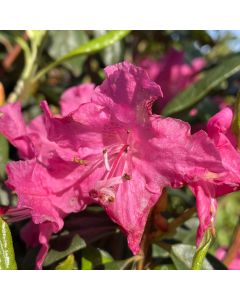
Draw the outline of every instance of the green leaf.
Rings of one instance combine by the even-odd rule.
[[[97,38],[93,39],[90,41],[71,51],[59,58],[55,61],[47,66],[38,73],[34,79],[36,81],[40,78],[50,70],[56,66],[63,63],[64,62],[75,57],[83,55],[87,55],[95,53],[107,47],[124,38],[131,31],[127,30],[113,30],[115,31],[111,31],[104,35]]]
[[[135,264],[137,260],[137,256],[133,256],[133,257],[128,258],[124,260],[115,260],[111,262],[104,264],[104,269],[109,270],[123,270],[128,269]]]
[[[202,78],[185,90],[179,94],[167,104],[163,110],[162,114],[167,116],[184,110],[190,107],[198,102],[212,90],[222,82],[240,70],[240,55],[238,54],[224,60],[224,61],[219,65],[206,72],[202,73]]]
[[[204,260],[207,254],[209,248],[212,242],[213,238],[211,231],[212,230],[207,230],[205,233],[202,241],[193,258],[192,266],[192,270],[200,270],[202,269]]]
[[[110,46],[104,49],[100,52],[101,57],[105,65],[105,66],[117,63],[122,60],[123,55],[122,46],[122,41],[117,41],[117,42]],[[97,38],[98,37],[104,34],[108,31],[104,30],[98,30],[94,32],[94,34]]]
[[[172,264],[164,264],[162,265],[158,265],[153,268],[153,270],[176,270],[176,267]]]
[[[74,255],[72,254],[68,256],[63,262],[59,263],[55,269],[58,270],[73,270],[75,267],[75,262]]]
[[[170,256],[173,262],[178,270],[190,270],[192,265],[192,261],[195,253],[196,251],[196,247],[191,245],[177,244],[173,246],[170,253]],[[212,267],[206,259],[203,264],[203,269],[208,270],[213,269]]]
[[[232,125],[233,132],[234,132],[237,138],[237,144],[239,149],[240,145],[240,93],[238,93],[237,98],[235,103],[234,118]]]
[[[44,262],[43,266],[45,267],[50,265],[56,262],[73,253],[77,251],[86,247],[86,243],[85,242],[79,235],[75,235],[72,240],[69,247],[65,250],[64,251],[60,251],[53,249],[50,250]]]
[[[13,246],[12,238],[10,230],[6,222],[4,221],[0,218],[0,270],[16,270],[17,268]]]
[[[129,264],[126,263],[126,260],[120,260],[118,261],[114,261],[104,264],[104,269],[107,270],[124,270]]]
[[[46,30],[28,30],[27,33],[28,36],[32,43],[33,43],[38,47],[40,45],[43,38],[46,33]]]
[[[50,56],[55,60],[56,60],[60,57],[65,55],[74,49],[88,42],[88,37],[84,31],[74,30],[60,30],[56,31],[49,31],[49,35],[51,38],[51,44],[48,51]],[[86,59],[86,56],[79,56],[74,58],[73,58],[63,63],[63,65],[71,71],[75,76],[79,76],[81,73],[83,64]]]
[[[9,159],[9,146],[8,142],[5,137],[0,134],[0,175],[2,178],[5,174],[5,166]]]
[[[92,270],[94,267],[114,261],[111,255],[107,252],[103,250],[95,248],[91,246],[89,246],[82,250],[82,258],[81,260],[82,270]]]

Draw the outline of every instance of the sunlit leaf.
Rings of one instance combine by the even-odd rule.
[[[70,51],[88,42],[88,37],[84,31],[72,30],[60,30],[54,31],[56,30],[52,31],[49,31],[49,35],[51,38],[51,44],[48,51],[50,55],[53,59],[57,59],[62,56],[66,54]],[[68,60],[63,63],[70,71],[72,71],[75,76],[79,76],[80,75],[82,70],[82,66],[86,58],[86,56],[79,56]]]
[[[179,94],[167,104],[163,110],[162,115],[170,115],[184,110],[190,107],[195,104],[199,101],[223,81],[231,76],[240,70],[240,54],[231,57],[223,61],[218,65],[210,70],[203,73],[201,79]]]
[[[95,53],[107,47],[124,38],[131,31],[127,30],[115,30],[109,32],[104,35],[97,38],[93,39],[77,48],[71,51],[59,58],[49,65],[43,69],[36,75],[35,80],[37,80],[40,78],[50,70],[56,66],[68,60],[81,55],[87,55]]]
[[[59,270],[73,270],[75,266],[75,262],[74,255],[72,254],[68,256],[65,260],[58,264],[56,268],[54,269]]]
[[[60,251],[53,249],[50,250],[44,262],[43,266],[48,266],[58,261],[75,252],[79,250],[84,248],[86,245],[85,241],[78,235],[75,235],[70,244],[68,248],[62,251]]]
[[[105,66],[117,63],[121,60],[123,55],[122,46],[122,41],[117,41],[117,42],[110,46],[104,49],[100,52],[100,54],[105,65]],[[98,37],[104,34],[108,31],[104,30],[98,30],[94,32],[96,37]]]
[[[90,270],[94,268],[96,266],[108,263],[113,261],[113,259],[111,255],[107,252],[103,250],[89,246],[84,249],[83,248],[82,254],[81,265],[83,270]]]
[[[190,270],[192,265],[192,261],[196,251],[196,247],[195,246],[180,244],[179,244],[172,246],[172,247],[170,255],[174,263],[174,264],[178,270]],[[213,269],[211,265],[205,260],[203,264],[203,269],[204,269],[208,270]]]
[[[0,177],[3,177],[5,173],[5,166],[9,159],[9,146],[8,142],[5,137],[0,134]]]
[[[203,266],[203,263],[208,251],[209,247],[210,247],[213,240],[213,236],[212,235],[211,230],[207,230],[204,235],[203,239],[201,243],[193,257],[192,268],[192,270],[201,270]]]
[[[7,223],[0,218],[0,270],[16,270],[17,268],[14,251],[11,233]]]

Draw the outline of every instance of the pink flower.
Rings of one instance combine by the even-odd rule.
[[[66,117],[53,117],[45,104],[43,104],[48,132],[48,138],[66,150],[66,160],[71,160],[75,157],[77,161],[85,162],[85,170],[77,180],[85,194],[88,190],[91,198],[102,205],[112,220],[118,224],[127,234],[129,246],[134,253],[139,252],[139,246],[149,212],[159,198],[163,188],[169,186],[177,188],[189,182],[196,182],[207,179],[211,182],[220,176],[224,170],[221,163],[220,157],[213,144],[205,132],[201,131],[194,135],[190,135],[190,126],[185,122],[170,118],[165,119],[151,113],[152,104],[162,96],[161,88],[150,79],[145,71],[126,62],[105,68],[107,79],[96,89],[88,103],[81,104],[79,108]],[[93,180],[86,180],[86,176],[92,176]]]
[[[228,269],[233,270],[240,270],[240,250],[237,255],[231,263],[229,264]],[[221,247],[222,248],[218,248],[216,252],[216,256],[218,259],[222,261],[224,258],[227,251],[225,248]]]
[[[184,63],[184,52],[171,48],[167,53],[162,59],[158,61],[151,59],[144,59],[139,65],[147,71],[151,79],[157,83],[162,87],[164,98],[163,96],[163,101],[160,102],[157,107],[157,112],[160,112],[167,103],[172,99],[180,92],[186,88],[191,84],[197,80],[197,76],[198,72],[202,70],[205,65],[205,62],[203,58],[196,58],[189,64]]]
[[[17,138],[26,136],[29,140],[24,140],[24,146],[15,144],[24,154],[25,161],[9,163],[7,168],[8,176],[7,184],[18,193],[18,209],[28,209],[34,223],[39,225],[39,241],[43,245],[40,254],[38,267],[40,266],[47,252],[48,246],[48,240],[52,232],[58,232],[63,227],[63,219],[68,213],[80,211],[88,204],[94,201],[103,206],[110,218],[120,226],[127,234],[129,246],[134,253],[138,252],[141,239],[149,213],[161,194],[163,188],[168,187],[178,188],[185,184],[189,184],[193,187],[197,186],[202,189],[206,186],[220,182],[225,173],[221,158],[214,143],[203,130],[191,136],[189,124],[180,120],[153,115],[151,109],[154,101],[161,101],[162,93],[160,86],[152,81],[144,70],[129,63],[125,62],[105,68],[107,79],[88,96],[80,100],[78,108],[74,107],[64,115],[53,115],[45,101],[41,104],[44,114],[29,126],[24,126]],[[14,122],[14,117],[5,119],[8,113],[4,112],[0,121],[1,131],[6,127],[7,122]],[[15,142],[16,136],[8,130],[4,132],[11,142]],[[24,150],[30,143],[32,152]]]
[[[197,237],[198,245],[201,241],[205,231],[210,227],[214,230],[214,223],[216,214],[217,206],[216,198],[239,189],[240,181],[240,154],[236,146],[236,140],[231,130],[231,128],[233,117],[233,113],[230,108],[226,107],[209,119],[207,126],[207,131],[209,136],[215,145],[220,155],[223,166],[225,170],[225,174],[217,179],[211,182],[208,179],[201,182],[191,183],[190,186],[196,196],[198,214],[200,222]]]

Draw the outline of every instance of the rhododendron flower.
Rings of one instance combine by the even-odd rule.
[[[228,107],[226,107],[209,119],[207,126],[207,133],[214,143],[221,157],[221,160],[225,170],[225,175],[220,178],[216,181],[212,182],[206,180],[201,182],[191,184],[192,189],[196,197],[198,214],[200,222],[197,237],[198,244],[199,244],[206,230],[210,227],[214,228],[214,224],[217,206],[216,198],[239,189],[240,183],[240,154],[236,146],[236,139],[231,130],[231,128],[233,117],[233,111]]]
[[[140,64],[141,67],[145,69],[148,73],[151,79],[160,85],[162,89],[164,97],[162,101],[158,103],[157,108],[157,112],[160,112],[167,103],[176,96],[176,95],[198,79],[197,73],[202,70],[205,65],[205,60],[202,58],[196,58],[192,60],[191,64],[184,63],[184,52],[172,48],[167,52],[165,56],[158,61],[148,58],[143,60]]]
[[[105,68],[107,78],[102,85],[96,88],[90,102],[81,104],[78,109],[65,117],[53,116],[48,109],[45,102],[43,106],[48,132],[48,139],[65,148],[66,152],[65,159],[81,163],[86,171],[78,175],[78,182],[84,195],[88,190],[91,198],[102,205],[106,210],[109,216],[127,233],[129,246],[134,253],[139,252],[139,246],[149,212],[159,198],[163,188],[169,186],[177,188],[188,182],[196,182],[207,179],[212,182],[224,171],[219,154],[205,132],[201,131],[194,135],[190,135],[190,126],[185,122],[170,118],[165,119],[151,113],[152,104],[162,96],[161,88],[150,79],[145,71],[126,62]],[[95,180],[89,180],[90,176]]]
[[[156,101],[161,101],[162,93],[160,86],[151,80],[145,71],[129,63],[125,62],[105,68],[107,79],[93,91],[90,89],[89,94],[79,100],[79,107],[73,106],[69,112],[63,110],[63,115],[53,115],[44,101],[41,105],[44,114],[27,127],[23,124],[21,132],[16,135],[6,129],[6,122],[14,122],[7,112],[2,111],[2,117],[0,121],[0,129],[16,147],[24,153],[23,157],[28,160],[10,163],[7,165],[8,179],[7,183],[18,195],[18,208],[25,208],[29,210],[34,223],[40,225],[39,241],[43,246],[40,253],[39,264],[40,266],[48,250],[48,240],[52,232],[56,232],[63,227],[63,219],[67,214],[82,210],[85,206],[93,201],[102,205],[111,219],[119,225],[127,234],[129,246],[134,253],[139,252],[141,239],[150,210],[158,200],[164,188],[169,187],[179,188],[184,184],[197,184],[202,187],[202,181],[206,184],[218,182],[225,174],[220,155],[214,143],[203,130],[191,135],[189,125],[183,121],[171,118],[165,118],[152,114],[152,104]],[[25,144],[15,144],[16,139],[23,140]],[[31,145],[31,151],[25,151],[25,147]],[[16,104],[18,111],[18,118],[20,111]]]
[[[230,264],[229,263],[228,269],[233,270],[240,270],[240,250],[237,254],[237,255]],[[225,248],[221,247],[222,248],[218,248],[216,252],[216,256],[219,260],[223,260],[225,256],[227,251],[226,250]]]

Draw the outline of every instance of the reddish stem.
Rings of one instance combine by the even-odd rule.
[[[20,45],[18,44],[16,44],[12,49],[6,56],[3,61],[2,64],[5,70],[9,70],[11,67],[13,63],[19,55],[20,54],[22,49]],[[24,32],[23,37],[24,40],[27,41],[28,37],[26,32]]]
[[[229,267],[229,266],[231,263],[236,257],[238,253],[239,250],[240,252],[240,223],[236,228],[234,232],[234,236],[233,241],[226,254],[223,261],[225,265]]]

